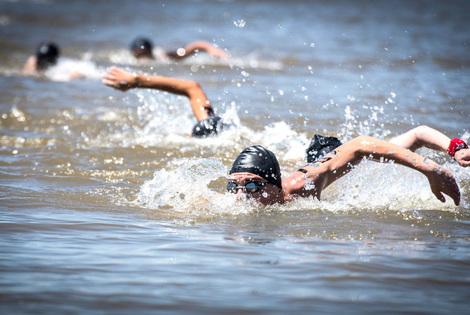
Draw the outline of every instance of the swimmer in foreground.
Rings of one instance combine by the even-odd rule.
[[[348,173],[365,158],[375,161],[384,161],[393,162],[417,170],[427,177],[432,191],[441,202],[445,202],[444,194],[449,195],[457,206],[460,201],[460,191],[455,179],[451,173],[433,161],[413,152],[421,146],[446,151],[457,160],[460,165],[465,167],[470,165],[470,151],[464,141],[459,139],[452,140],[436,130],[425,126],[420,126],[394,139],[390,142],[365,136],[361,136],[342,144],[338,141],[326,142],[327,148],[317,148],[315,152],[310,152],[312,145],[307,150],[307,154],[313,154],[311,162],[297,170],[292,176],[282,180],[279,163],[272,152],[259,145],[248,147],[237,157],[232,166],[227,187],[227,191],[238,194],[245,194],[248,198],[257,200],[265,205],[286,202],[301,197],[313,196],[319,199],[323,190],[335,181]],[[103,84],[124,91],[134,88],[152,88],[188,97],[194,114],[199,121],[193,129],[193,136],[204,137],[217,134],[220,124],[218,124],[220,117],[214,115],[214,111],[200,85],[194,81],[142,75],[128,72],[118,68],[111,68],[103,78]]]
[[[143,88],[156,89],[178,95],[182,95],[188,97],[193,113],[198,122],[192,129],[192,136],[201,138],[216,135],[224,129],[231,127],[221,121],[221,117],[215,114],[214,110],[200,85],[196,82],[189,80],[183,80],[160,76],[150,76],[128,72],[119,68],[114,67],[109,69],[103,77],[103,84],[122,91],[126,91],[133,88]]]
[[[173,51],[169,51],[165,52],[163,58],[167,58],[175,60],[183,59],[190,56],[198,51],[204,51],[208,53],[212,58],[217,59],[228,59],[228,54],[224,50],[217,47],[206,41],[195,41],[188,44]],[[148,59],[152,60],[156,58],[153,53],[153,44],[149,39],[145,38],[137,38],[130,44],[130,50],[134,57],[143,60]]]
[[[60,55],[60,49],[55,43],[51,42],[41,42],[37,48],[35,55],[30,56],[27,60],[22,70],[22,75],[27,76],[35,75],[43,72],[48,69],[57,64],[57,61]]]
[[[457,160],[460,165],[465,167],[470,165],[470,151],[464,141],[459,139],[451,140],[436,130],[425,126],[420,126],[394,139],[393,143],[366,136],[360,136],[337,147],[323,157],[298,169],[293,175],[282,180],[279,163],[272,152],[259,145],[249,147],[242,151],[233,164],[229,173],[227,188],[229,192],[252,199],[256,200],[265,205],[288,202],[300,197],[315,197],[320,199],[322,191],[334,182],[348,173],[364,159],[378,161],[392,162],[409,167],[420,172],[427,177],[432,192],[441,202],[445,202],[444,193],[452,198],[456,206],[460,204],[460,191],[455,179],[451,173],[433,161],[411,151],[423,146],[430,148],[446,151]]]

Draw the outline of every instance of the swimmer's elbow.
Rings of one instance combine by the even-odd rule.
[[[187,90],[189,94],[190,93],[196,92],[198,91],[202,91],[202,88],[200,84],[194,81],[189,80],[185,80],[184,82],[185,90]]]
[[[191,99],[197,99],[201,101],[205,104],[209,103],[208,102],[207,98],[200,84],[194,81],[187,80],[184,82],[185,86],[184,90],[187,96]]]
[[[374,142],[378,139],[376,139],[372,137],[361,135],[363,136],[359,136],[349,142],[351,143],[350,149],[352,153],[354,153],[355,157],[361,158],[364,156],[369,154],[374,151],[374,147],[377,145]]]
[[[340,158],[339,160],[357,158],[361,158],[369,151],[371,146],[374,139],[370,137],[366,136],[359,136],[343,144],[336,149],[335,150],[337,158],[333,160],[338,160],[338,157]],[[335,163],[328,164],[331,165]]]

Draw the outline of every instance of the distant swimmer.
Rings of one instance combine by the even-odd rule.
[[[259,145],[251,146],[242,151],[234,161],[230,170],[227,187],[228,191],[240,197],[255,200],[265,205],[288,202],[303,197],[315,197],[319,199],[323,190],[337,180],[353,170],[355,166],[365,159],[376,161],[392,162],[409,167],[420,172],[427,177],[433,193],[441,202],[445,202],[444,194],[452,198],[456,206],[460,204],[460,191],[455,179],[450,172],[435,162],[413,152],[421,146],[445,151],[457,161],[461,166],[466,167],[470,165],[470,151],[466,143],[460,139],[450,139],[438,131],[426,126],[420,126],[394,139],[390,142],[366,136],[361,136],[338,146],[324,156],[315,156],[312,163],[302,166],[292,175],[282,181],[279,163],[273,152]],[[306,153],[317,155],[319,151],[311,152],[308,148]]]
[[[229,54],[222,49],[206,41],[195,41],[188,44],[175,50],[168,51],[164,52],[164,56],[161,56],[161,58],[167,58],[175,60],[183,59],[188,57],[192,55],[198,51],[203,51],[209,54],[212,58],[217,59],[227,59]],[[150,39],[141,37],[139,37],[132,41],[130,46],[130,50],[134,57],[141,60],[150,59],[155,59],[153,51],[154,46]]]
[[[220,116],[216,115],[212,106],[201,86],[196,82],[189,80],[184,80],[160,76],[151,76],[128,72],[119,68],[114,67],[108,70],[103,77],[103,84],[122,91],[126,91],[133,88],[145,88],[161,90],[174,94],[188,97],[193,113],[197,121],[196,125],[193,127],[191,136],[201,138],[216,135],[223,130],[232,126],[224,123]]]
[[[48,69],[57,64],[57,61],[60,55],[60,50],[57,44],[50,42],[43,42],[39,44],[36,50],[35,55],[30,56],[27,60],[24,66],[22,71],[22,75],[34,75],[44,71]]]
[[[60,48],[56,43],[52,42],[41,42],[38,46],[34,55],[30,56],[23,67],[21,74],[24,76],[32,76],[42,74],[46,71],[57,65],[60,54]],[[69,79],[79,79],[85,76],[81,73],[75,70],[69,75]]]

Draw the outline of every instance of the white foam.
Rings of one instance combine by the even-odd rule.
[[[92,62],[87,60],[80,60],[72,59],[61,57],[56,65],[45,71],[45,76],[54,81],[68,81],[76,79],[100,79],[105,72],[101,70]]]
[[[225,193],[225,187],[221,189],[208,188],[211,182],[221,178],[225,179],[227,171],[218,160],[206,159],[197,159],[195,160],[187,161],[182,165],[173,170],[162,169],[155,172],[153,178],[143,184],[135,202],[137,206],[153,209],[166,209],[176,215],[179,214],[200,216],[228,214],[247,213],[251,209],[244,204],[236,201],[235,195],[231,194]]]

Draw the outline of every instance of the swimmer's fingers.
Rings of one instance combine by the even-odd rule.
[[[102,83],[106,85],[120,90],[125,91],[133,87],[135,79],[135,75],[121,69],[115,67],[108,69],[107,74],[103,75]]]
[[[458,162],[460,166],[465,167],[466,167],[470,166],[470,149],[461,149],[456,152],[454,157],[457,162]]]
[[[453,200],[455,205],[458,206],[460,202],[460,193],[452,192],[445,192],[441,190],[433,190],[433,192],[437,199],[438,199],[443,203],[447,202],[446,201],[446,198],[444,197],[443,192],[447,195],[449,195]]]
[[[113,76],[116,77],[121,77],[123,78],[128,76],[132,76],[133,75],[129,72],[119,68],[115,67],[112,67],[107,70],[107,72],[108,74]]]
[[[127,83],[131,83],[135,77],[136,75],[129,72],[116,67],[112,67],[107,70],[107,74],[106,74],[102,77],[110,80],[123,81]]]
[[[107,73],[102,76],[102,83],[106,85],[111,87],[115,87],[119,82],[119,81],[115,75],[115,71],[113,71],[117,68],[110,68],[112,69],[108,69]]]
[[[131,87],[125,82],[120,82],[109,76],[105,76],[107,75],[103,76],[102,83],[107,86],[114,88],[118,90],[125,91],[129,90]]]
[[[428,177],[431,187],[433,193],[441,202],[445,202],[444,194],[447,195],[453,199],[455,205],[458,206],[460,202],[460,192],[459,188],[455,179],[450,172],[445,169],[441,169],[433,172]]]
[[[115,84],[115,80],[114,76],[108,75],[106,74],[102,76],[102,82],[106,85],[111,86]]]

